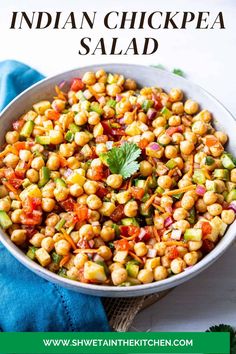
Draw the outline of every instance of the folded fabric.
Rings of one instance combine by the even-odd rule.
[[[13,332],[34,331],[109,331],[109,326],[103,306],[101,302],[100,298],[81,294],[68,290],[47,281],[36,275],[27,269],[11,256],[7,250],[0,243],[0,287],[1,291],[0,312],[0,331],[9,331]],[[21,63],[14,61],[5,61],[0,63],[0,110],[16,96],[25,89],[43,78],[41,74],[29,67]]]

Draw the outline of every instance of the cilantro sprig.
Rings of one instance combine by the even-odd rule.
[[[124,179],[128,178],[133,174],[139,169],[139,164],[137,160],[141,153],[141,149],[134,143],[129,143],[125,142],[124,144],[119,147],[114,147],[109,151],[107,152],[106,157],[106,161],[108,165],[111,172],[115,174],[121,174]]]
[[[216,325],[209,328],[206,332],[229,332],[230,334],[230,352],[231,354],[235,354],[236,352],[236,333],[233,327],[229,325],[223,324],[218,324],[220,325]]]

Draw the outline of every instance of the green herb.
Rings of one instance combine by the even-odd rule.
[[[119,174],[125,179],[128,178],[133,174],[139,169],[139,163],[135,160],[140,156],[141,152],[141,151],[138,146],[134,143],[125,143],[120,147],[115,147],[111,149],[111,150],[107,152],[107,161],[109,168],[112,173]]]
[[[223,324],[218,324],[220,325],[213,326],[209,328],[206,332],[229,332],[230,334],[230,354],[235,354],[236,352],[236,332],[234,328],[232,326]]]
[[[173,69],[173,71],[172,72],[177,75],[182,77],[186,77],[185,76],[184,72],[180,69],[175,69],[177,68]]]
[[[151,67],[157,68],[162,70],[166,70],[166,69],[162,64],[159,64],[155,65],[151,65]]]

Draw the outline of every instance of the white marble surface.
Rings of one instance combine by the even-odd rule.
[[[236,116],[236,102],[235,98],[236,88],[235,62],[236,56],[236,5],[235,0],[212,0],[207,2],[203,0],[194,1],[184,0],[146,1],[138,0],[134,2],[123,0],[116,2],[108,0],[91,0],[82,4],[75,0],[64,2],[53,0],[30,1],[0,0],[0,35],[1,41],[0,60],[9,59],[17,59],[35,67],[46,75],[52,75],[59,72],[82,65],[107,62],[139,63],[148,65],[161,63],[169,69],[180,68],[186,72],[188,78],[199,84],[217,97],[232,113]],[[223,322],[236,326],[236,247],[234,246],[208,270],[171,292],[168,296],[138,315],[131,330],[146,331],[203,331],[213,324]],[[100,19],[107,11],[209,11],[213,14],[223,10],[226,30],[160,30],[112,31],[104,30],[102,25],[94,31],[86,30],[21,30],[16,31],[8,29],[12,11],[31,11],[64,11],[68,13],[72,11],[97,11]],[[135,36],[141,39],[146,36],[158,38],[159,48],[155,55],[147,57],[135,56],[91,56],[81,57],[77,54],[79,37],[92,36],[94,40],[104,36],[108,41],[111,36],[122,38],[122,41],[129,37]]]

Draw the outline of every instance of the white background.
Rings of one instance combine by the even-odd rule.
[[[6,59],[14,59],[22,61],[34,67],[47,76],[83,65],[96,63],[113,62],[133,63],[150,65],[155,64],[163,64],[167,69],[180,68],[184,70],[188,78],[202,86],[217,97],[232,113],[236,116],[236,76],[235,72],[236,54],[236,5],[235,0],[191,0],[149,0],[121,1],[93,0],[84,1],[72,0],[65,1],[51,0],[30,1],[26,0],[0,0],[0,61]],[[222,322],[236,325],[236,252],[235,245],[212,267],[194,279],[172,291],[168,296],[138,315],[131,330],[154,331],[191,331],[206,330],[210,325]],[[211,11],[210,25],[219,11],[223,11],[226,30],[195,30],[192,25],[186,30],[151,30],[147,28],[143,30],[105,30],[102,21],[104,14],[110,11],[193,11]],[[11,11],[47,11],[53,14],[57,11],[63,11],[64,22],[71,11],[76,12],[79,26],[82,11],[92,12],[97,10],[96,29],[55,30],[51,29],[39,30],[10,30]],[[80,38],[87,36],[93,38],[93,49],[100,37],[105,37],[108,48],[112,37],[119,37],[119,48],[126,47],[132,37],[138,37],[140,44],[144,37],[155,37],[159,43],[159,50],[152,56],[104,56],[100,55],[92,56],[78,56]]]

